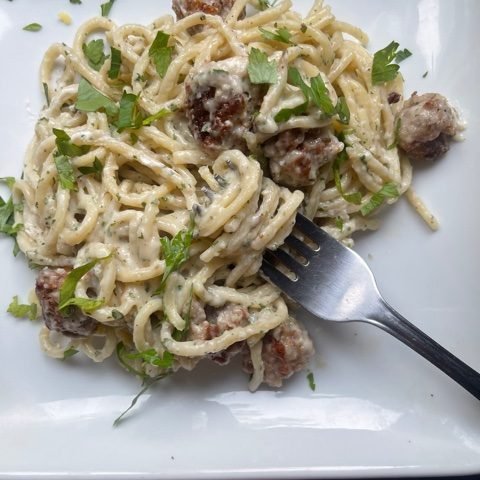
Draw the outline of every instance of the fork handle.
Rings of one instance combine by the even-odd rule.
[[[384,301],[382,301],[383,311],[369,317],[368,323],[373,323],[401,341],[421,355],[458,383],[474,396],[480,400],[480,373],[476,371],[451,353],[407,320]]]

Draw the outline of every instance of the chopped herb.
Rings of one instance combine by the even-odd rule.
[[[259,10],[263,11],[267,9],[275,6],[278,0],[272,0],[274,1],[270,3],[270,1],[268,0],[258,0],[257,4]]]
[[[144,363],[166,369],[171,368],[173,361],[173,356],[169,351],[165,351],[161,357],[157,353],[154,348],[141,352],[126,354],[126,358],[131,359],[141,359]]]
[[[82,1],[80,0],[70,0],[70,3],[73,4],[82,4]]]
[[[112,311],[112,315],[113,319],[117,320],[121,320],[124,319],[124,314],[119,311],[120,310],[113,309]]]
[[[152,124],[153,122],[166,116],[173,112],[172,111],[172,110],[164,108],[163,108],[156,113],[144,119],[142,123],[143,126],[148,126]]]
[[[372,72],[371,76],[373,85],[379,84],[390,81],[396,78],[400,67],[396,64],[391,63],[395,59],[399,45],[397,42],[393,41],[386,47],[376,52],[374,55],[372,67]]]
[[[387,183],[377,192],[370,198],[369,202],[362,206],[361,211],[362,215],[366,216],[382,205],[386,198],[395,198],[399,196],[399,193],[397,187],[394,183]]]
[[[427,70],[422,76],[422,78],[426,78],[429,72]]]
[[[405,48],[406,49],[398,51],[395,57],[395,62],[398,63],[399,63],[408,58],[411,56],[412,56],[412,52]]]
[[[88,44],[84,43],[82,47],[83,52],[88,61],[88,63],[94,70],[99,71],[105,62],[108,57],[104,52],[104,41],[101,39],[96,39],[89,42]]]
[[[398,143],[399,133],[401,126],[401,119],[399,118],[396,123],[395,126],[394,135],[394,139],[392,143],[387,147],[387,151],[388,150],[394,149],[397,145]]]
[[[144,377],[144,380],[142,384],[142,388],[139,392],[133,399],[129,407],[123,412],[122,412],[120,416],[116,418],[113,424],[114,427],[117,427],[121,422],[127,413],[134,407],[141,396],[154,384],[159,380],[165,378],[168,374],[162,374],[152,378],[148,377],[148,378]]]
[[[103,165],[97,157],[95,157],[93,164],[90,166],[78,167],[78,170],[84,175],[95,174],[93,175],[100,176],[103,170]]]
[[[279,123],[284,122],[291,118],[293,116],[299,116],[306,112],[308,108],[308,102],[305,102],[293,108],[282,109],[276,114],[274,118],[275,122]]]
[[[138,107],[137,102],[138,96],[132,93],[128,93],[124,92],[120,101],[118,116],[118,120],[116,124],[119,132],[120,132],[127,128],[141,128],[143,120],[142,115]]]
[[[76,268],[69,272],[60,288],[59,297],[59,310],[61,311],[69,305],[71,300],[75,298],[74,295],[76,287],[80,279],[94,267],[98,263],[111,257],[111,254],[109,256],[98,258],[91,261],[86,264]],[[93,300],[91,299],[82,299],[85,300]]]
[[[161,237],[160,240],[162,248],[163,257],[165,261],[165,268],[159,288],[154,293],[154,295],[161,293],[170,274],[178,269],[189,257],[189,251],[193,236],[194,228],[195,224],[193,215],[192,214],[189,229],[178,232],[172,239],[165,237]]]
[[[316,386],[313,373],[311,372],[310,371],[307,375],[307,379],[309,384],[310,389],[315,392]]]
[[[265,39],[279,42],[287,44],[292,44],[291,38],[292,36],[291,32],[287,28],[283,27],[277,28],[275,32],[272,32],[260,27],[259,29]]]
[[[109,1],[103,4],[101,4],[101,15],[104,17],[108,17],[110,13],[112,7],[115,1],[116,0],[109,0]]]
[[[347,125],[349,124],[350,120],[350,112],[344,96],[338,98],[338,100],[337,104],[335,108],[339,118],[340,123]]]
[[[115,116],[118,112],[118,107],[115,102],[114,102],[94,88],[88,81],[81,77],[79,84],[77,100],[75,105],[78,110],[85,112],[96,112],[103,109],[110,116]]]
[[[90,313],[101,307],[105,303],[104,299],[93,299],[85,298],[73,297],[63,303],[61,309],[59,306],[59,310],[64,310],[71,306],[75,306],[80,308],[86,313]]]
[[[74,172],[73,167],[68,156],[59,154],[54,155],[54,160],[58,174],[60,186],[64,189],[68,190],[77,191],[77,186]]]
[[[301,89],[307,103],[311,101],[326,115],[330,117],[338,115],[340,123],[348,124],[350,120],[350,112],[344,97],[340,97],[337,102],[336,106],[334,106],[322,77],[319,75],[310,79],[311,86],[307,85],[303,79],[298,69],[291,67],[288,70],[288,81],[293,85]]]
[[[278,81],[277,65],[274,61],[270,62],[268,60],[268,55],[257,48],[251,48],[249,55],[249,60],[247,69],[250,80],[253,84],[274,84]]]
[[[70,157],[74,157],[83,155],[88,152],[90,147],[86,146],[78,146],[72,143],[69,135],[64,131],[60,129],[53,128],[53,133],[56,138],[56,145],[58,150],[58,154]]]
[[[345,201],[358,205],[362,204],[361,203],[362,197],[360,192],[356,192],[351,194],[344,193],[343,188],[341,182],[340,168],[343,163],[348,160],[348,155],[345,148],[337,156],[333,163],[332,168],[333,166],[334,179],[337,190]]]
[[[18,296],[14,296],[9,306],[8,307],[7,312],[12,314],[15,318],[27,318],[32,321],[37,318],[37,304],[33,303],[29,305],[27,304],[20,304],[18,301]]]
[[[300,29],[302,33],[306,33],[307,29],[307,25],[303,23],[302,22],[301,27]]]
[[[335,220],[335,226],[341,231],[343,231],[344,223],[343,219],[340,217],[336,217]]]
[[[17,180],[13,177],[9,176],[10,177],[0,177],[0,182],[4,182],[10,190],[12,190],[16,181]]]
[[[43,26],[38,23],[32,23],[30,24],[29,24],[24,27],[23,26],[23,30],[33,32],[37,32],[41,30]]]
[[[138,139],[138,136],[133,132],[130,133],[130,138],[132,145],[135,145],[138,141],[139,137]]]
[[[173,51],[173,47],[168,47],[169,38],[171,36],[161,31],[158,31],[155,38],[150,47],[149,51],[149,55],[152,59],[157,71],[158,75],[162,78],[164,78],[172,59]]]
[[[71,347],[64,351],[63,356],[63,360],[67,359],[73,356],[79,352],[78,350],[73,347]]]
[[[20,209],[15,204],[14,206],[12,196],[5,202],[0,195],[0,232],[5,234],[14,238],[14,246],[13,253],[15,257],[18,253],[19,249],[18,245],[16,241],[16,235],[21,228],[22,228],[22,224],[15,224],[14,219],[14,211]],[[10,190],[12,189],[15,182],[15,179],[12,177],[4,177],[0,179],[0,180],[6,183]]]
[[[50,102],[49,93],[48,84],[46,83],[42,83],[45,97],[47,104],[47,106],[50,106]]]
[[[137,370],[132,367],[127,360],[128,353],[123,343],[119,342],[116,347],[116,354],[118,359],[120,363],[128,372],[138,376],[143,379],[149,378],[145,373]]]
[[[108,76],[110,79],[114,79],[118,78],[120,71],[122,61],[121,52],[121,51],[113,47],[111,47],[111,63],[110,68],[108,72]]]

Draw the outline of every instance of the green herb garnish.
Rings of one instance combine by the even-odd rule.
[[[277,28],[275,32],[272,32],[260,27],[259,29],[265,39],[287,44],[292,44],[293,42],[291,40],[292,34],[287,28],[283,27]]]
[[[70,137],[64,130],[53,128],[53,133],[56,138],[56,144],[58,151],[58,155],[64,155],[68,157],[74,157],[83,155],[89,151],[90,147],[88,146],[78,146],[72,143]]]
[[[316,387],[316,386],[313,373],[311,372],[310,371],[307,375],[307,378],[309,386],[312,391],[315,391]]]
[[[37,32],[41,30],[42,29],[42,25],[38,23],[32,23],[30,24],[29,24],[24,27],[23,26],[23,30],[33,32]]]
[[[47,105],[48,106],[50,106],[50,102],[49,93],[48,84],[46,83],[42,83],[45,97]]]
[[[343,163],[348,160],[348,155],[345,147],[337,156],[332,165],[334,175],[334,179],[336,187],[338,191],[344,200],[348,202],[353,204],[360,205],[361,203],[362,197],[360,192],[350,193],[352,194],[346,194],[343,190],[342,186],[341,181],[340,169]]]
[[[72,164],[70,163],[70,159],[68,156],[59,154],[54,154],[54,162],[57,170],[60,186],[64,189],[74,191],[78,190],[75,176]]]
[[[411,56],[412,56],[412,52],[405,48],[406,49],[398,51],[395,57],[395,62],[398,63],[399,63],[408,58]]]
[[[119,109],[118,114],[118,120],[116,124],[118,131],[120,132],[127,128],[133,128],[137,129],[142,126],[143,118],[142,114],[139,109],[137,103],[138,98],[135,94],[129,93],[124,92],[120,101]]]
[[[88,299],[78,298],[74,296],[76,287],[81,278],[93,268],[98,263],[111,257],[111,255],[108,256],[95,259],[81,266],[74,269],[68,273],[60,289],[59,296],[59,311],[64,311],[69,305],[76,305],[83,309],[84,305],[88,309],[85,311],[91,311],[102,305],[98,304],[92,302],[104,302],[100,299]],[[82,307],[82,301],[85,301]]]
[[[382,205],[384,201],[388,198],[395,198],[399,196],[399,193],[397,187],[394,183],[387,183],[377,192],[374,194],[366,204],[362,206],[361,211],[362,215],[366,216]]]
[[[268,60],[268,55],[257,48],[251,48],[249,55],[249,60],[247,69],[250,80],[253,84],[274,84],[278,81],[277,65],[274,61],[270,62]]]
[[[97,157],[95,157],[94,161],[92,165],[93,166],[88,166],[78,167],[78,170],[84,175],[94,174],[99,178],[103,170],[103,165]]]
[[[104,17],[108,17],[110,13],[112,7],[115,1],[116,0],[109,0],[109,1],[103,4],[101,4],[101,15]]]
[[[105,62],[108,57],[104,52],[104,41],[101,39],[96,39],[82,45],[82,49],[84,54],[87,59],[88,63],[94,70],[99,71]]]
[[[372,72],[371,76],[373,85],[379,84],[390,81],[396,78],[399,70],[399,65],[391,63],[396,57],[399,44],[393,40],[388,46],[376,52],[374,55],[372,67]]]
[[[69,348],[63,352],[63,360],[67,359],[73,356],[79,352],[78,350],[73,347],[71,347]]]
[[[158,75],[162,78],[164,78],[172,59],[173,51],[173,47],[169,47],[168,44],[170,37],[171,36],[161,31],[158,31],[155,38],[150,47],[149,51],[149,55],[152,59],[157,71]]]
[[[79,84],[77,100],[75,105],[78,110],[85,112],[95,112],[103,110],[110,116],[115,116],[118,112],[118,107],[115,102],[114,102],[94,88],[88,81],[81,77]]]
[[[142,123],[143,126],[148,126],[152,124],[155,121],[159,119],[163,118],[173,112],[172,111],[172,110],[164,108],[163,108],[156,113],[144,119]]]
[[[33,303],[29,305],[27,304],[20,304],[18,301],[18,296],[14,296],[9,306],[8,307],[7,312],[12,314],[15,318],[27,318],[32,321],[37,318],[37,304]]]
[[[308,108],[308,102],[305,102],[293,108],[282,109],[276,114],[274,118],[275,122],[279,123],[284,122],[288,120],[293,116],[299,116],[306,112]]]
[[[120,71],[122,61],[121,52],[121,51],[113,47],[111,47],[111,61],[110,68],[108,72],[108,76],[110,79],[114,79],[118,78]]]

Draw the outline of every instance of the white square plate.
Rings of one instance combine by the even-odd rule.
[[[246,390],[246,379],[237,364],[223,369],[206,362],[191,373],[183,372],[144,395],[135,413],[118,428],[112,428],[112,420],[127,406],[140,385],[112,361],[98,366],[75,357],[63,363],[43,356],[37,343],[37,325],[10,317],[4,312],[14,294],[25,298],[35,278],[21,257],[13,258],[11,241],[0,240],[2,286],[0,296],[0,477],[114,478],[273,478],[480,473],[480,403],[425,361],[386,334],[366,325],[336,325],[308,322],[318,353],[312,365],[318,389],[312,394],[303,373],[298,375],[278,391],[262,389],[253,395]],[[478,243],[480,238],[479,192],[480,160],[477,153],[480,134],[480,63],[478,59],[480,2],[473,0],[435,0],[385,1],[331,0],[337,16],[362,27],[370,34],[372,52],[395,40],[414,54],[400,66],[407,82],[405,93],[439,91],[460,107],[468,124],[465,142],[454,145],[448,155],[432,165],[416,165],[414,187],[442,222],[438,233],[430,232],[403,199],[383,214],[381,231],[360,236],[356,247],[368,260],[388,301],[405,316],[476,369],[480,369],[480,296]],[[78,24],[99,12],[101,0],[83,0],[83,5],[73,5],[65,0],[18,0],[0,3],[0,103],[1,176],[20,174],[23,156],[43,101],[38,78],[38,65],[47,46],[56,41],[71,43]],[[119,23],[146,23],[169,10],[170,1],[137,0],[116,2],[111,17]],[[71,12],[75,25],[67,27],[55,18],[62,9]],[[38,33],[23,32],[22,26],[37,21],[45,27]],[[295,0],[296,8],[306,11],[309,1]]]

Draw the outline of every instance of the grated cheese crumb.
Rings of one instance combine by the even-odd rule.
[[[63,23],[66,25],[71,25],[72,23],[72,18],[68,12],[63,11],[59,13],[58,14],[58,19]]]

